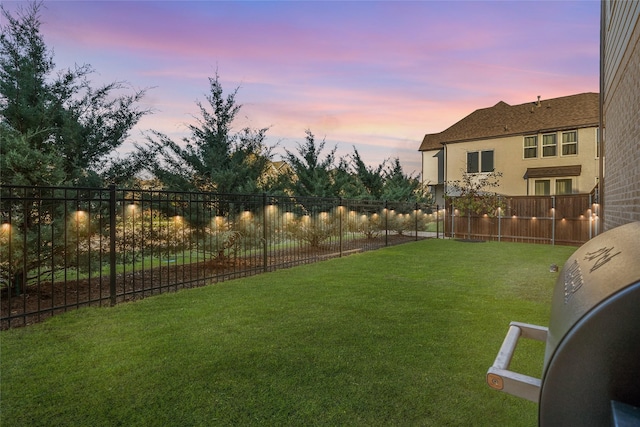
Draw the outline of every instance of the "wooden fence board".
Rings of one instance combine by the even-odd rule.
[[[452,213],[450,200],[446,205],[445,222],[445,235],[452,238],[525,242],[534,243],[569,245],[581,245],[598,233],[597,205],[592,204],[593,194],[574,194],[557,196],[518,196],[502,198],[504,209],[493,213],[470,214],[456,210]]]

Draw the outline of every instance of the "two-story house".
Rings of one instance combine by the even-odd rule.
[[[425,135],[419,150],[422,154],[422,179],[424,184],[430,186],[438,204],[442,204],[444,195],[447,191],[446,183],[461,180],[464,173],[479,174],[500,171],[499,188],[491,190],[508,196],[569,194],[590,192],[597,183],[599,172],[598,147],[599,93],[583,93],[575,95],[545,100],[538,99],[524,104],[510,105],[502,101],[491,107],[477,110],[442,132]]]

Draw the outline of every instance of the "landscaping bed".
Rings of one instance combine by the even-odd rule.
[[[305,264],[360,252],[365,248],[369,250],[415,241],[417,237],[393,234],[386,238],[348,240],[344,243],[342,252],[336,250],[335,245],[303,248],[296,251],[285,250],[269,251],[267,258],[267,266],[265,270],[263,255],[250,257],[230,256],[194,263],[158,260],[155,267],[117,273],[115,283],[116,303],[135,300],[167,292],[196,287],[227,280],[250,276],[268,271]],[[61,281],[42,281],[35,285],[28,286],[20,295],[9,295],[9,288],[2,289],[0,296],[0,329],[5,329],[33,324],[59,313],[87,306],[107,306],[111,304],[110,289],[110,276],[104,274],[98,277]]]

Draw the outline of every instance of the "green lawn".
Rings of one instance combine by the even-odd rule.
[[[243,425],[420,426],[537,426],[537,405],[493,390],[485,384],[485,373],[495,357],[511,320],[548,325],[551,292],[558,273],[549,273],[549,264],[562,264],[576,248],[494,242],[473,243],[439,240],[427,240],[155,297],[110,308],[88,308],[57,316],[39,325],[0,332],[0,426],[238,426]],[[540,377],[545,344],[525,342],[518,348],[512,369]]]

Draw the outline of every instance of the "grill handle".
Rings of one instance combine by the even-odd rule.
[[[518,341],[520,337],[545,342],[547,338],[548,328],[540,326],[517,322],[511,322],[506,336],[492,366],[488,369],[486,377],[487,384],[492,388],[519,397],[527,399],[538,404],[541,383],[540,379],[517,373],[509,370],[509,366],[515,350]]]

